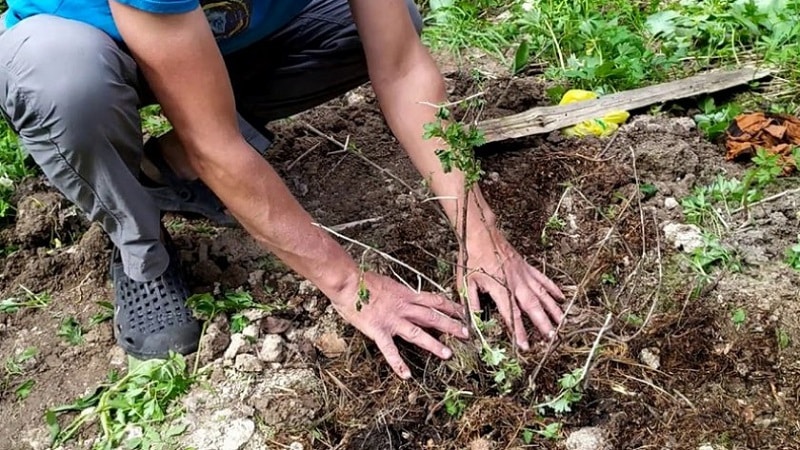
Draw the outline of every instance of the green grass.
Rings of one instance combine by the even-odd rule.
[[[14,215],[14,209],[10,202],[10,198],[17,184],[25,178],[35,173],[26,162],[26,155],[19,144],[17,136],[4,120],[0,117],[0,219]]]
[[[547,67],[545,74],[549,79],[565,83],[571,87],[588,89],[601,93],[652,84],[714,67],[752,62],[773,67],[787,83],[778,90],[775,99],[785,103],[797,103],[800,98],[800,71],[796,64],[800,51],[800,21],[793,20],[800,14],[800,2],[796,0],[759,0],[755,2],[724,0],[630,2],[621,0],[585,0],[577,2],[562,0],[483,0],[476,2],[465,0],[445,0],[430,3],[425,10],[426,22],[424,41],[432,48],[458,51],[469,47],[481,49],[505,59],[510,67],[521,68],[528,61],[544,62]]]

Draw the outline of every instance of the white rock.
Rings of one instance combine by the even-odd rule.
[[[110,366],[114,367],[121,368],[125,367],[127,362],[127,357],[124,351],[121,347],[114,345],[109,351],[109,362]]]
[[[704,243],[701,229],[695,225],[690,224],[666,223],[663,227],[666,240],[674,245],[674,247],[686,253],[692,253],[695,249],[703,247]]]
[[[305,295],[309,294],[314,293],[317,289],[313,283],[311,281],[307,280],[302,280],[304,281],[301,281],[298,287],[298,293],[301,295]]]
[[[605,431],[598,427],[586,427],[573,431],[567,438],[565,444],[567,450],[610,450],[610,446],[605,435]]]
[[[289,450],[304,450],[304,447],[302,443],[298,442],[292,442],[289,446]]]
[[[227,361],[231,361],[247,347],[249,343],[245,337],[241,333],[236,333],[231,336],[230,344],[224,353],[224,359]]]
[[[261,361],[254,355],[250,354],[240,354],[235,357],[234,368],[241,372],[259,372],[263,371],[263,365]]]
[[[241,334],[246,338],[253,340],[258,339],[260,332],[260,324],[254,321],[244,327]]]
[[[239,416],[233,409],[226,408],[215,412],[208,416],[202,417],[200,422],[194,424],[194,429],[184,438],[184,443],[189,447],[201,449],[240,450],[251,438],[255,431],[255,424],[251,419]]]
[[[261,348],[258,356],[260,360],[268,363],[280,361],[282,355],[284,342],[281,336],[273,334],[265,336],[262,342]]]
[[[660,362],[659,349],[655,348],[643,348],[640,353],[639,358],[641,362],[649,367],[654,370],[658,370],[660,366]]]
[[[664,201],[664,205],[666,209],[673,209],[678,207],[679,206],[679,202],[673,197],[666,197]]]

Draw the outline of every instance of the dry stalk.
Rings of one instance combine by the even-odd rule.
[[[730,211],[731,215],[737,214],[741,212],[746,211],[747,208],[751,208],[755,206],[774,201],[783,197],[797,193],[800,193],[800,188],[793,188],[765,198],[755,202],[751,203],[745,207],[740,207]]]
[[[300,161],[308,155],[313,151],[320,146],[320,143],[318,142],[304,152],[302,154],[289,164],[287,165],[286,170],[287,171],[291,171],[292,168]]]
[[[625,343],[631,341],[641,333],[649,323],[660,298],[660,292],[663,281],[663,267],[660,240],[660,235],[658,231],[657,220],[654,212],[652,217],[653,217],[656,233],[656,246],[657,256],[658,278],[658,283],[652,295],[653,299],[647,314],[642,324],[636,332],[631,336],[625,339]]]
[[[337,232],[329,227],[316,223],[312,223],[312,225],[316,226],[338,237],[363,248],[374,252],[380,256],[409,270],[419,277],[423,279],[429,283],[442,293],[446,295],[447,291],[440,285],[438,283],[412,267],[396,258],[369,245],[356,240]]]

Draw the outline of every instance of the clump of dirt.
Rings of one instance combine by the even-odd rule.
[[[522,445],[522,434],[561,421],[564,435],[587,427],[603,435],[611,448],[694,448],[707,443],[728,448],[794,448],[790,428],[797,422],[798,356],[796,343],[799,339],[797,274],[775,263],[797,226],[797,196],[753,209],[753,224],[737,235],[753,263],[743,273],[721,279],[699,297],[693,294],[693,277],[679,253],[664,242],[663,223],[683,221],[676,201],[720,172],[739,175],[741,167],[723,161],[724,150],[704,140],[689,119],[638,116],[608,139],[573,139],[556,133],[486,146],[478,151],[486,175],[480,184],[510,240],[525,257],[562,287],[573,307],[558,340],[551,348],[531,332],[535,344],[529,353],[516,353],[501,325],[486,334],[519,360],[522,376],[502,390],[478,356],[475,341],[460,344],[452,361],[441,361],[397,340],[415,378],[408,383],[394,377],[375,346],[337,317],[322,294],[261,249],[242,229],[217,229],[201,221],[168,216],[165,221],[179,248],[194,293],[242,289],[275,308],[270,314],[247,313],[252,325],[231,337],[227,320],[214,321],[202,361],[215,369],[208,381],[220,394],[197,408],[187,440],[209,446],[232,442],[256,449],[259,442],[302,443],[310,448],[415,449],[512,448]],[[378,248],[451,287],[457,243],[417,173],[386,126],[371,90],[364,88],[289,120],[270,125],[278,138],[267,156],[305,207],[322,225],[341,226],[343,234]],[[2,246],[19,248],[3,259],[0,286],[3,298],[17,294],[20,285],[54,295],[49,307],[0,316],[0,360],[31,345],[42,351],[27,376],[37,383],[25,401],[0,395],[0,435],[9,436],[38,423],[45,408],[69,402],[100,382],[118,355],[108,322],[87,329],[87,344],[69,347],[56,334],[61,319],[73,315],[84,325],[99,309],[95,302],[112,300],[106,273],[110,243],[99,228],[74,219],[60,196],[41,183],[23,194],[20,233],[1,231]],[[496,117],[546,103],[543,84],[531,78],[484,78],[455,73],[447,83],[454,99],[484,91],[483,117]],[[591,373],[581,384],[581,399],[560,415],[546,404],[560,393],[559,380],[588,362]],[[416,285],[415,277],[357,246],[347,246],[353,256],[388,274],[391,267]],[[462,408],[450,415],[444,401],[446,391],[461,391]],[[748,309],[747,323],[735,327],[729,316],[736,306]],[[213,424],[215,418],[235,424],[236,436]],[[539,448],[558,448],[559,443],[533,435]],[[298,373],[309,375],[302,380],[268,384]],[[353,144],[358,152],[344,152],[334,141]],[[12,450],[37,447],[23,439]],[[213,415],[220,398],[229,404]]]

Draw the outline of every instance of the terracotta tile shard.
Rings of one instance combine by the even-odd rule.
[[[758,149],[763,148],[774,154],[782,155],[780,161],[786,174],[790,173],[795,170],[796,166],[792,156],[793,149],[800,147],[800,118],[788,115],[771,114],[757,112],[737,116],[726,132],[726,160],[748,160],[754,155]]]

